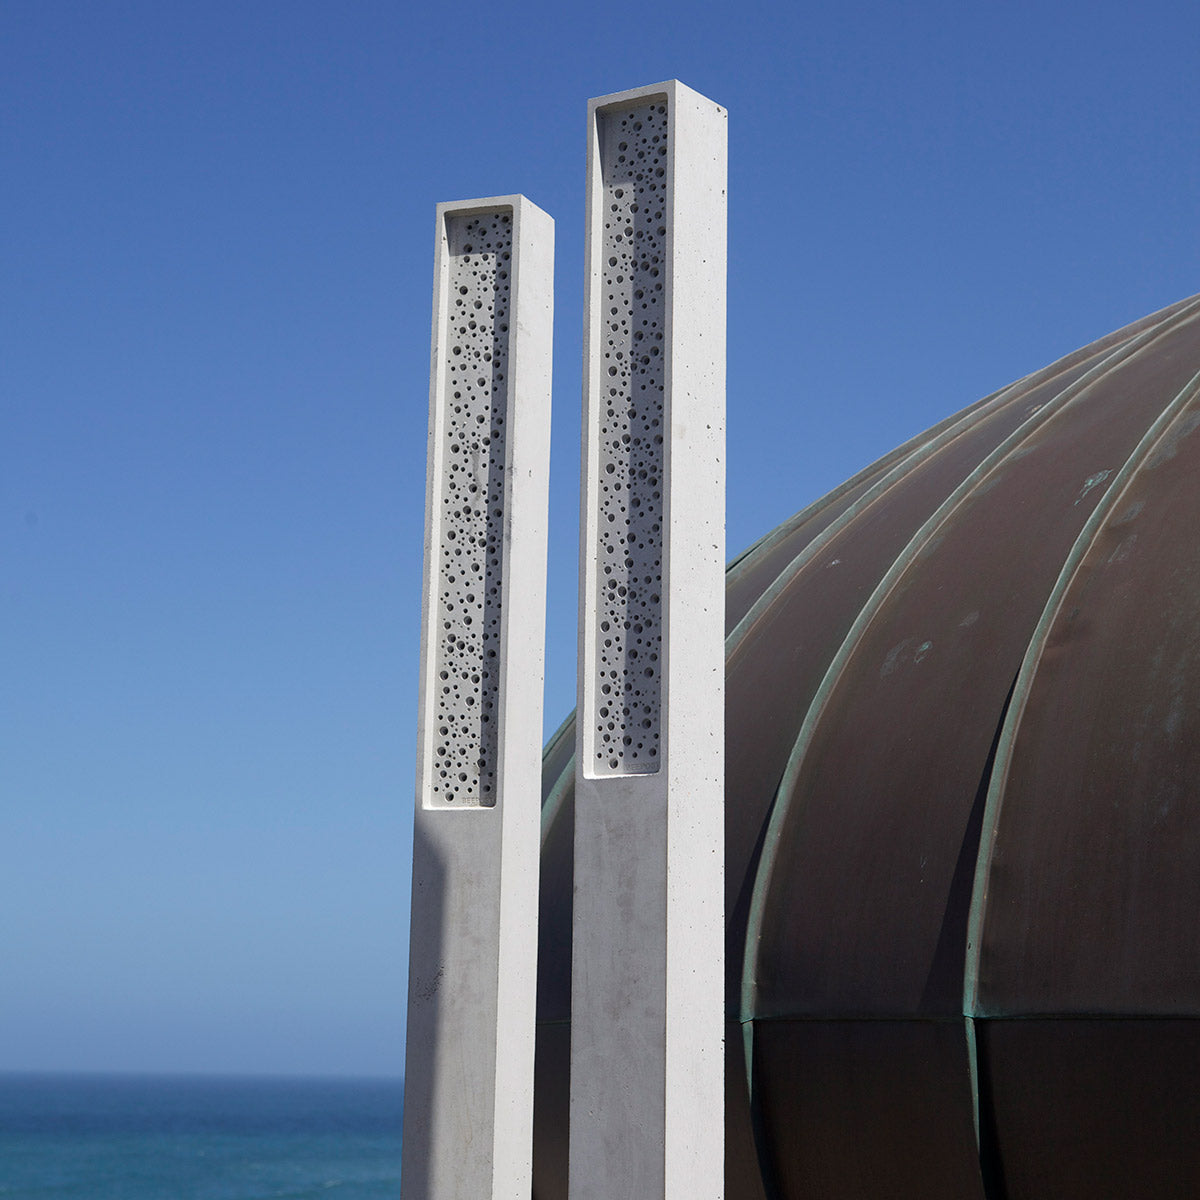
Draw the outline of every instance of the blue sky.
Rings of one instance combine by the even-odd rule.
[[[1130,320],[1200,290],[1200,11],[1194,3],[782,4],[418,4],[10,0],[0,11],[0,956],[0,1069],[187,1070],[387,1075],[402,1068],[434,202],[521,191],[557,219],[554,428],[546,708],[550,731],[573,705],[585,108],[587,97],[676,76],[730,109],[728,547],[731,554],[880,454],[975,399]]]

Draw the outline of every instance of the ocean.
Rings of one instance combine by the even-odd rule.
[[[371,1200],[399,1195],[403,1082],[396,1080],[323,1080],[140,1076],[0,1074],[0,1199],[5,1200],[264,1200],[269,1197]]]

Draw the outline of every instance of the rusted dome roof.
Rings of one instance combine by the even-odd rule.
[[[897,450],[780,527],[731,564],[727,578],[727,1197],[837,1200],[1051,1200],[1200,1196],[1200,436],[1200,297],[1128,326],[987,398]],[[535,1179],[537,1200],[565,1198],[574,727],[568,720],[545,751]]]

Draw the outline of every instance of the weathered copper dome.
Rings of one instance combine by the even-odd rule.
[[[1200,1196],[1200,436],[1200,298],[1189,299],[1113,334],[983,400],[889,455],[781,526],[732,563],[727,574],[727,1197],[775,1200],[1056,1200]],[[545,750],[535,1178],[537,1200],[566,1197],[574,725],[569,720]]]

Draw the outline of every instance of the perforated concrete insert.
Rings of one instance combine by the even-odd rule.
[[[499,212],[447,217],[449,310],[446,329],[439,513],[433,762],[427,801],[431,807],[492,806],[496,802],[499,711],[502,553],[505,493],[505,455],[512,229],[512,213]]]
[[[656,101],[600,115],[600,150],[603,184],[602,291],[602,396],[598,424],[598,511],[596,601],[594,773],[600,776],[657,772],[660,762],[663,531],[664,339],[668,193],[668,118],[666,102]]]

